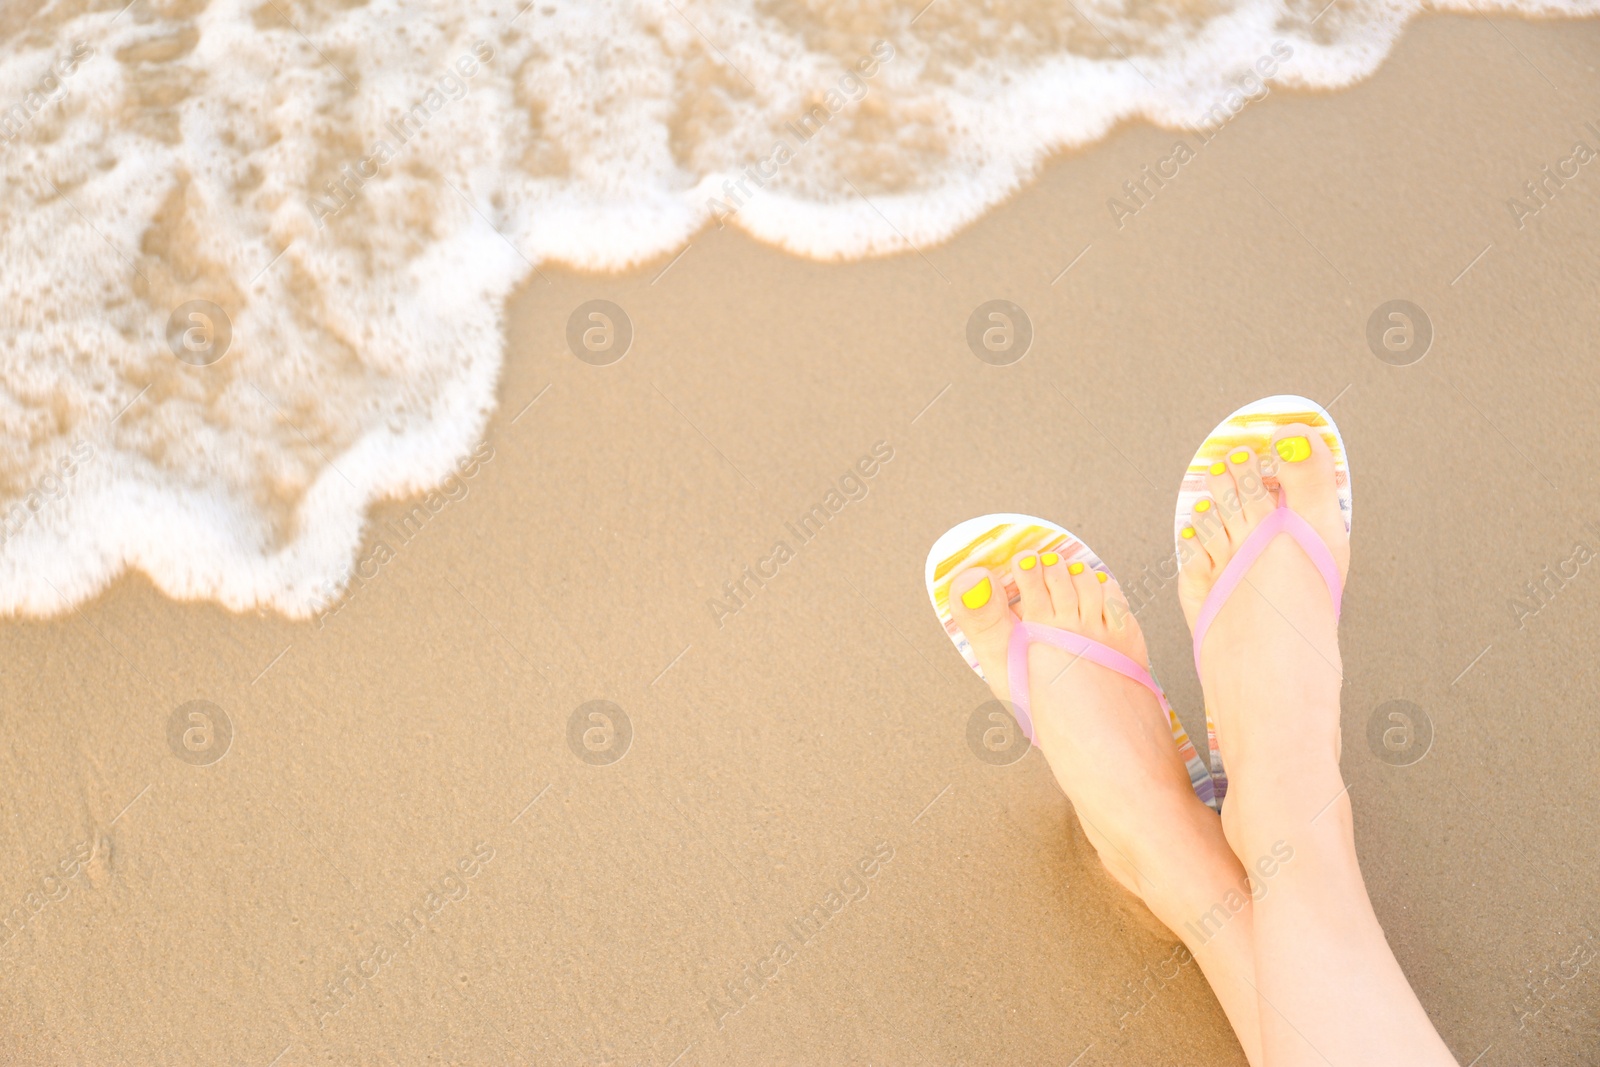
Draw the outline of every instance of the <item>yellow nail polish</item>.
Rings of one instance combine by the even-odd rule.
[[[1203,513],[1207,511],[1211,508],[1211,501],[1208,499],[1202,499],[1196,503],[1194,509],[1196,512]]]
[[[1227,469],[1226,464],[1220,461],[1213,464],[1209,469],[1209,473],[1214,476],[1218,476],[1224,474]]]
[[[1195,529],[1191,526],[1185,526],[1182,530],[1180,536],[1185,539],[1191,539],[1195,537]]]
[[[1041,557],[1044,565],[1049,566],[1057,564],[1060,559],[1059,553],[1047,552]]]
[[[1237,450],[1230,455],[1229,460],[1236,464],[1242,464],[1248,461],[1250,457],[1250,453],[1244,450]]]
[[[1275,450],[1280,458],[1286,462],[1295,463],[1300,462],[1310,457],[1311,451],[1308,439],[1304,436],[1295,436],[1279,440],[1275,445]]]
[[[990,579],[986,577],[965,592],[961,596],[962,603],[970,610],[975,610],[984,606],[989,602],[992,590]]]
[[[1097,581],[1102,584],[1106,583],[1108,580],[1108,575],[1104,572],[1096,572]]]
[[[1082,573],[1085,569],[1084,563],[1080,562],[1072,562],[1068,568],[1069,574],[1075,576]]]
[[[1037,563],[1037,557],[1031,555],[1022,559],[1019,564],[1021,569],[1025,571],[1031,570]]]

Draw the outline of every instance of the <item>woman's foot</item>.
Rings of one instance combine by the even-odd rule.
[[[1203,910],[1223,891],[1242,882],[1242,874],[1220,835],[1216,816],[1196,796],[1174,740],[1167,714],[1151,691],[1125,676],[1053,646],[1035,643],[1029,651],[1029,693],[1036,740],[1108,871],[1124,886],[1142,898],[1169,926]],[[1004,576],[978,567],[956,576],[951,587],[952,616],[968,639],[996,698],[1009,701],[1007,657],[1012,630],[1019,620],[1063,629],[1103,644],[1141,664],[1148,662],[1145,642],[1116,582],[1105,575],[1053,552],[1023,552],[1009,566],[1021,596],[1016,612],[1005,602]]]
[[[1336,766],[1339,752],[1339,693],[1342,677],[1334,608],[1320,572],[1292,537],[1278,536],[1264,550],[1210,624],[1200,656],[1203,687],[1231,781],[1257,763],[1291,769],[1308,761]],[[1287,493],[1287,505],[1307,521],[1328,547],[1343,578],[1349,566],[1349,538],[1336,487],[1334,459],[1319,431],[1301,423],[1278,428],[1265,455],[1240,446],[1208,471],[1209,493],[1197,502],[1182,537],[1179,598],[1192,630],[1213,585],[1244,542],[1278,505],[1278,491]]]

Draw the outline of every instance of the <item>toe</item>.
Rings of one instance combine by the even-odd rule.
[[[1276,458],[1276,476],[1287,503],[1316,529],[1344,567],[1347,556],[1347,532],[1339,504],[1334,457],[1321,433],[1305,424],[1293,424],[1278,428],[1271,445]]]
[[[1037,553],[1033,551],[1024,551],[1012,559],[1011,567],[1020,595],[1020,614],[1023,620],[1030,622],[1047,623],[1053,618],[1053,609]]]
[[[1178,556],[1180,566],[1179,577],[1180,602],[1190,627],[1194,626],[1204,599],[1226,559],[1227,536],[1219,520],[1214,518],[1205,524],[1210,536],[1210,543],[1223,554],[1223,564],[1214,560],[1193,523],[1185,525],[1180,534]]]
[[[1207,472],[1206,479],[1208,496],[1214,505],[1210,513],[1226,532],[1228,539],[1234,544],[1242,543],[1248,532],[1248,528],[1237,486],[1229,461],[1223,459],[1213,462]]]
[[[1180,530],[1177,554],[1181,572],[1202,567],[1209,571],[1211,562],[1197,530],[1192,521],[1187,521]]]
[[[1077,597],[1078,607],[1078,622],[1081,627],[1092,627],[1097,628],[1102,624],[1103,596],[1098,578],[1099,572],[1089,567],[1082,561],[1074,561],[1067,568]]]
[[[1006,600],[1003,582],[999,576],[984,568],[973,568],[958,574],[951,584],[949,602],[952,618],[970,643],[982,669],[997,697],[1007,700],[1006,661],[1011,631],[1016,620]]]
[[[1263,472],[1263,458],[1249,447],[1241,446],[1230,451],[1228,459],[1234,479],[1239,502],[1247,524],[1252,527],[1275,508],[1276,500],[1265,482]]]
[[[1193,543],[1209,560],[1212,567],[1219,570],[1228,563],[1236,538],[1242,539],[1244,531],[1239,511],[1231,513],[1238,529],[1231,533],[1227,527],[1226,512],[1210,498],[1202,498],[1195,502],[1190,518],[1188,528],[1194,532]]]
[[[1302,424],[1292,424],[1278,429],[1273,438],[1272,449],[1277,458],[1276,471],[1280,485],[1296,509],[1321,499],[1336,499],[1334,459],[1320,432]]]
[[[1074,624],[1078,616],[1077,594],[1068,571],[1071,565],[1062,556],[1059,551],[1049,551],[1040,556],[1046,587],[1050,595],[1055,615],[1055,625]]]
[[[1117,581],[1105,572],[1097,572],[1097,583],[1101,586],[1102,600],[1102,617],[1106,626],[1113,635],[1121,635],[1135,625],[1132,612],[1125,595]]]

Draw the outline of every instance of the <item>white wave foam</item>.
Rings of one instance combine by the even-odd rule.
[[[153,1],[88,13],[63,0],[21,22],[0,15],[0,225],[8,255],[0,274],[0,428],[7,456],[0,470],[0,611],[51,615],[87,598],[128,567],[142,568],[167,594],[306,616],[337,596],[373,501],[433,488],[484,431],[501,360],[501,303],[540,260],[614,270],[672,250],[713,219],[805,256],[834,258],[876,255],[942,240],[1011,193],[1054,151],[1090,142],[1135,115],[1176,128],[1213,125],[1264,84],[1333,89],[1371,73],[1420,3],[1406,0],[1202,0],[1190,6],[940,0],[922,10],[871,0],[851,5],[737,0],[570,2],[507,0],[215,0],[202,4]],[[179,363],[166,342],[172,309],[198,299],[222,307],[233,331],[227,355],[207,367]],[[1550,15],[1600,14],[1600,0],[1505,0],[1500,9]]]

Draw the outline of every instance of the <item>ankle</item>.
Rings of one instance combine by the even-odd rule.
[[[1286,849],[1341,856],[1348,851],[1353,858],[1353,827],[1348,787],[1343,781],[1336,762],[1319,760],[1298,764],[1283,764],[1269,768],[1267,772],[1231,781],[1225,809],[1228,841],[1248,869],[1258,860]]]
[[[1228,901],[1239,904],[1241,891],[1247,901],[1249,892],[1243,869],[1226,842],[1218,816],[1199,802],[1185,810],[1171,838],[1157,842],[1137,859],[1148,876],[1139,894],[1154,914],[1186,941],[1190,940],[1181,925],[1201,916],[1219,902]]]
[[[1146,901],[1152,912],[1193,951],[1198,951],[1237,919],[1248,915],[1252,907],[1251,886],[1243,871],[1229,852],[1226,861],[1205,864],[1199,869],[1189,871],[1185,880],[1172,887],[1172,891]]]
[[[1326,779],[1340,780],[1341,706],[1336,692],[1318,697],[1274,701],[1277,708],[1294,710],[1250,717],[1248,729],[1232,726],[1238,715],[1222,717],[1225,724],[1221,736],[1221,755],[1228,769],[1230,789],[1241,783],[1258,781],[1270,787],[1272,791],[1318,786]],[[1239,704],[1220,704],[1224,708],[1237,708]]]

